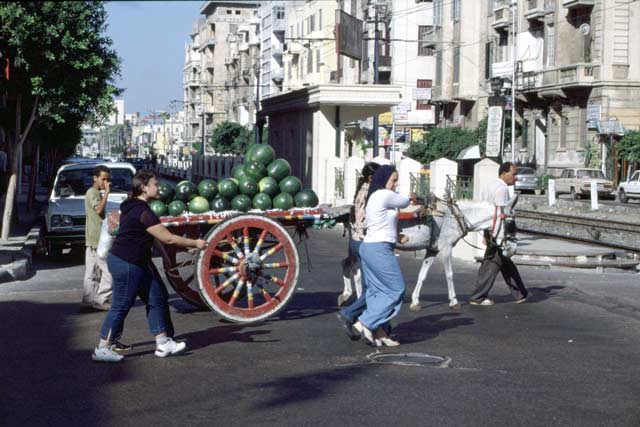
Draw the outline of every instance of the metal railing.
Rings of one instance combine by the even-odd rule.
[[[450,175],[447,175],[446,193],[452,196],[456,200],[468,200],[473,199],[473,176],[463,176],[459,175],[452,179]]]
[[[415,194],[419,197],[428,197],[430,190],[430,181],[429,177],[425,174],[419,174],[409,173],[410,185],[410,191]]]
[[[335,184],[334,197],[337,199],[344,199],[345,190],[344,181],[344,168],[334,167],[335,177]]]

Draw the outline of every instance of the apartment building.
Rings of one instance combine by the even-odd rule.
[[[282,92],[282,86],[284,79],[284,74],[283,51],[286,43],[285,38],[286,19],[285,21],[286,4],[292,2],[278,1],[263,1],[260,10],[260,17],[261,21],[260,32],[261,45],[260,52],[260,99],[265,99],[278,94]]]
[[[258,2],[207,1],[200,10],[202,16],[193,22],[190,42],[185,45],[185,65],[183,71],[185,126],[185,141],[190,144],[201,142],[203,137],[207,139],[217,124],[228,120],[247,125],[255,122],[256,96],[258,82],[259,32]]]

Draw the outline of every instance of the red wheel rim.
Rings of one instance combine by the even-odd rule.
[[[198,283],[202,299],[213,310],[228,320],[246,323],[264,320],[274,315],[285,307],[294,292],[299,271],[299,261],[296,247],[290,235],[278,222],[262,216],[245,214],[227,220],[211,230],[206,239],[208,243],[207,249],[200,252],[198,259]]]

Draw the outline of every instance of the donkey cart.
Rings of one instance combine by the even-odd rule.
[[[296,288],[300,266],[298,250],[290,231],[296,231],[302,238],[305,234],[305,229],[317,221],[330,221],[345,216],[345,209],[333,210],[318,208],[231,214],[227,212],[167,217],[162,217],[161,221],[172,233],[191,238],[204,238],[208,245],[203,251],[189,250],[156,242],[155,247],[161,255],[166,276],[173,289],[186,301],[194,306],[210,309],[229,321],[247,323],[263,321],[283,310],[291,298]]]

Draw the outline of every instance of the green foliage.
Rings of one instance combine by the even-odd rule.
[[[463,128],[453,127],[447,128],[433,128],[424,136],[424,140],[411,142],[408,150],[407,155],[417,161],[423,164],[428,164],[436,159],[443,158],[455,159],[459,152],[465,148],[477,144],[476,131]]]
[[[622,159],[635,162],[640,161],[640,131],[634,131],[632,130],[627,132],[623,138],[617,143],[617,149],[619,158]]]
[[[549,179],[555,179],[555,176],[550,174],[547,174],[543,175],[540,181],[541,185],[541,189],[545,190],[548,189],[548,183]]]
[[[209,142],[216,154],[228,154],[243,155],[249,146],[255,142],[255,132],[252,128],[251,130],[237,123],[226,121],[219,124],[214,130]]]
[[[479,121],[478,126],[475,130],[482,155],[486,152],[486,138],[488,123],[488,116]],[[504,111],[503,147],[510,146],[511,142],[511,111]],[[521,136],[522,132],[522,127],[520,123],[516,122],[516,137]]]
[[[599,168],[600,164],[600,160],[598,154],[599,149],[598,144],[588,143],[585,148],[585,155],[584,166],[588,168]]]

